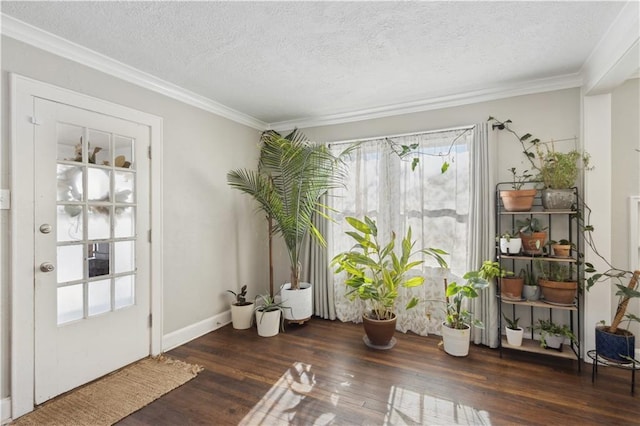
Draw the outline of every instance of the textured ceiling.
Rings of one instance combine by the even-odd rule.
[[[625,2],[210,2],[2,2],[0,8],[4,13],[268,123],[330,115],[417,101],[576,73],[619,13]]]

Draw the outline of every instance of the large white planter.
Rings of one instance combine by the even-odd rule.
[[[249,303],[251,304],[239,306],[234,304],[231,305],[231,310],[232,324],[234,329],[247,329],[251,327],[254,305],[254,303]]]
[[[279,310],[264,312],[256,311],[255,315],[256,315],[255,319],[256,321],[258,334],[262,337],[271,337],[276,335],[279,333],[280,325],[281,321],[280,320],[281,311]]]
[[[506,335],[508,344],[512,346],[521,346],[522,344],[524,329],[520,327],[517,329],[512,329],[508,327],[506,327]]]
[[[454,356],[467,356],[469,352],[470,338],[470,327],[463,329],[456,329],[450,328],[443,322],[441,330],[445,352]]]
[[[517,237],[513,237],[509,239],[505,238],[500,238],[500,247],[501,253],[506,254],[516,255],[520,253],[522,246],[522,242],[521,238]]]
[[[313,289],[310,283],[301,282],[299,290],[291,290],[291,284],[287,283],[282,286],[280,294],[284,309],[284,317],[286,320],[297,321],[304,321],[310,319],[313,313]]]

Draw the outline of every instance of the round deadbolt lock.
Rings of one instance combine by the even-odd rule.
[[[39,229],[41,233],[45,234],[49,234],[52,230],[53,229],[51,225],[49,224],[42,224]]]
[[[40,270],[43,272],[52,272],[54,269],[55,271],[55,267],[52,263],[48,262],[45,262],[40,265]]]

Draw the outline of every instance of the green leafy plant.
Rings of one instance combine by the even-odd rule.
[[[301,265],[300,260],[302,241],[309,233],[320,246],[327,245],[324,238],[313,222],[312,216],[316,213],[328,218],[325,207],[319,201],[321,196],[331,189],[343,186],[346,175],[346,165],[340,158],[350,151],[350,147],[340,156],[333,156],[326,146],[312,143],[297,129],[284,137],[273,130],[262,132],[260,153],[257,171],[241,169],[230,171],[227,175],[227,181],[229,185],[251,196],[258,202],[260,209],[266,213],[269,226],[269,258],[272,265],[271,237],[279,234],[285,242],[290,262],[291,272],[291,289],[299,289]],[[270,275],[270,294],[273,295],[273,279]]]
[[[590,158],[588,154],[573,150],[566,153],[558,152],[552,146],[545,145],[544,150],[540,146],[536,146],[536,150],[539,160],[537,180],[542,181],[545,188],[556,189],[568,189],[574,187],[581,169],[588,169]]]
[[[255,299],[255,306],[254,310],[256,319],[257,321],[261,322],[265,312],[269,312],[280,311],[280,330],[284,332],[284,310],[292,308],[284,305],[285,301],[280,301],[276,302],[275,298],[268,294],[263,295],[257,295]]]
[[[568,326],[564,325],[561,326],[554,323],[550,320],[539,319],[537,324],[533,327],[533,331],[538,331],[540,334],[540,347],[546,347],[547,343],[546,338],[551,335],[562,336],[569,339],[573,342],[577,342],[577,339],[575,335]]]
[[[534,217],[535,218],[527,218],[523,220],[517,220],[516,223],[519,228],[519,232],[523,234],[530,235],[533,233],[544,232],[548,227],[543,225],[538,218]]]
[[[424,284],[424,276],[407,277],[407,273],[423,263],[423,260],[411,260],[412,256],[422,253],[435,259],[441,267],[448,267],[442,256],[448,254],[441,249],[433,248],[414,250],[415,241],[412,241],[411,227],[400,243],[400,256],[396,254],[395,248],[396,235],[392,232],[390,241],[384,244],[378,241],[378,230],[375,222],[365,215],[364,222],[351,216],[345,219],[354,230],[346,232],[357,244],[349,251],[336,255],[331,262],[332,266],[336,266],[335,273],[345,271],[347,275],[345,283],[350,289],[346,295],[352,300],[358,298],[366,302],[371,309],[371,314],[370,318],[380,320],[393,318],[399,287],[416,287]],[[407,304],[406,309],[414,308],[420,301],[414,297]]]
[[[501,267],[500,263],[496,261],[485,260],[481,266],[478,272],[479,277],[487,281],[490,281],[498,277],[505,277],[510,275],[514,275],[514,273],[505,269]]]
[[[507,170],[512,174],[512,188],[515,190],[521,190],[525,183],[529,182],[532,176],[528,170],[524,170],[522,174],[518,175],[515,166]]]
[[[253,302],[250,302],[246,301],[247,287],[247,285],[243,285],[238,293],[231,290],[226,290],[230,293],[234,295],[236,301],[235,301],[234,305],[239,306],[244,306],[249,305]]]
[[[559,282],[564,282],[575,281],[573,277],[573,269],[570,263],[562,262],[548,262],[537,259],[536,258],[535,263],[539,278],[545,280]]]
[[[508,317],[503,313],[503,317],[507,323],[507,328],[514,330],[516,330],[520,329],[519,324],[519,319],[521,318],[510,319],[512,318]]]
[[[446,312],[445,321],[446,325],[450,328],[457,329],[465,329],[471,326],[482,328],[484,327],[481,321],[472,317],[472,313],[466,308],[463,302],[467,299],[472,299],[479,296],[479,292],[488,286],[489,282],[485,279],[481,277],[480,271],[471,271],[466,273],[463,277],[467,282],[462,285],[452,282],[446,285],[445,294],[445,308]]]

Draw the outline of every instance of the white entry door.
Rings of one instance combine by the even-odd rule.
[[[146,356],[150,353],[150,246],[148,238],[149,222],[149,126],[42,99],[35,99],[34,114],[37,119],[35,130],[35,226],[34,233],[35,303],[35,402],[40,403]]]

